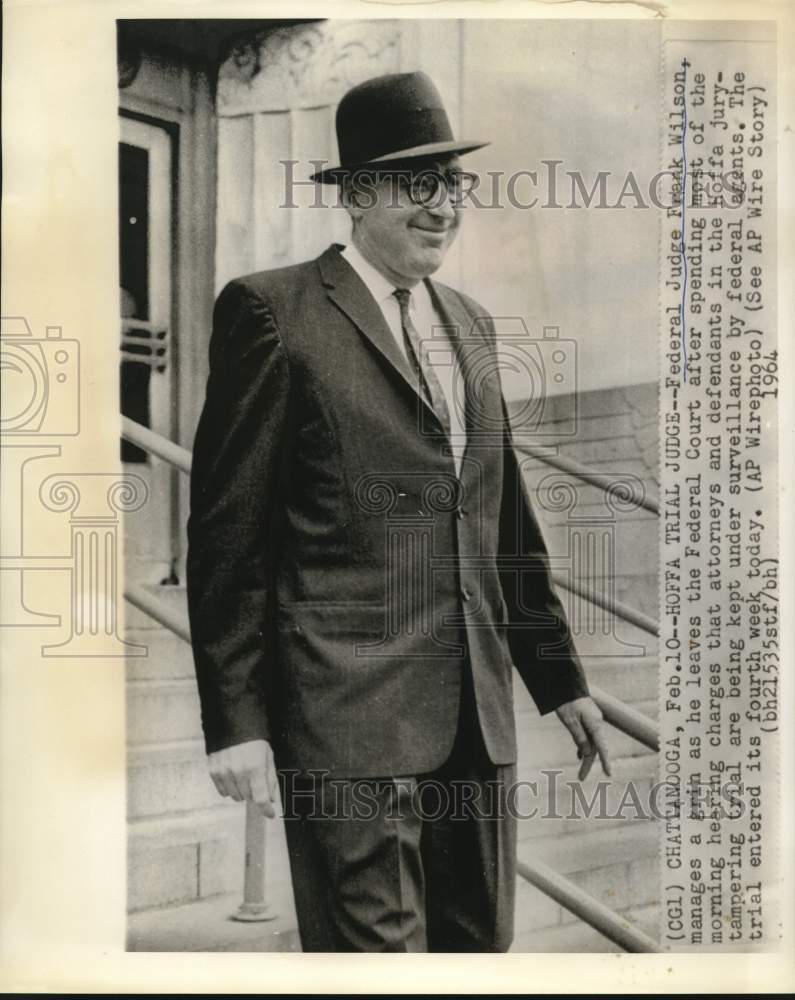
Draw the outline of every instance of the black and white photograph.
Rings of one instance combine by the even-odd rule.
[[[2,463],[5,813],[26,816],[37,886],[81,879],[86,897],[46,916],[71,970],[58,990],[134,990],[211,989],[222,953],[246,992],[259,975],[310,975],[308,953],[348,955],[320,992],[371,989],[361,953],[403,954],[375,989],[429,992],[476,989],[528,988],[536,968],[569,992],[692,990],[721,976],[741,993],[793,982],[790,821],[792,695],[784,666],[793,653],[780,605],[791,586],[786,518],[791,394],[780,390],[791,360],[784,233],[790,223],[790,12],[683,13],[664,4],[551,4],[538,17],[514,5],[299,4],[170,5],[153,1],[96,9],[77,1],[63,29],[63,99],[54,72],[34,87],[4,46],[15,124],[46,115],[46,162],[34,167],[35,130],[24,125],[5,138]],[[6,877],[16,984],[55,987],[22,961],[40,905],[19,869]],[[478,957],[423,979],[406,953]],[[8,19],[29,53],[42,18],[15,7]],[[14,770],[29,719],[49,736],[34,739],[30,775]],[[49,830],[41,775],[56,781],[64,771]],[[58,278],[34,295],[37,254]],[[569,958],[583,964],[578,983],[564,986]],[[5,820],[6,844],[25,838]]]

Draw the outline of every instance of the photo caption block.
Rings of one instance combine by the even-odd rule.
[[[778,367],[776,316],[776,260],[775,27],[762,22],[671,25],[663,42],[662,168],[669,189],[663,200],[660,259],[661,583],[660,689],[662,813],[662,947],[672,950],[772,950],[778,941],[779,681],[779,579],[777,433]]]

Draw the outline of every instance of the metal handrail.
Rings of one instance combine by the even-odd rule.
[[[191,473],[192,455],[190,451],[175,443],[126,416],[121,415],[121,427],[122,437],[132,443],[171,464],[187,475]]]
[[[517,858],[517,873],[568,910],[628,952],[656,952],[660,950],[654,941],[571,881],[538,860],[530,863]],[[268,919],[272,916],[265,901],[264,884],[264,857],[265,823],[252,802],[246,801],[246,855],[244,901],[237,915],[239,919]],[[591,687],[591,695],[608,723],[653,750],[659,748],[659,732],[653,720],[598,688]],[[129,418],[122,416],[122,435],[128,440],[174,465],[186,474],[190,473],[192,457],[190,452]],[[186,642],[190,642],[190,625],[184,617],[140,584],[126,584],[124,594],[129,602],[170,630]],[[612,602],[615,613],[621,615],[618,602]],[[249,859],[260,858],[259,864],[250,864]]]
[[[582,917],[588,924],[629,953],[657,953],[661,950],[654,940],[622,918],[614,911],[542,862],[535,860],[530,864],[518,858],[517,870],[524,879],[577,916],[587,912],[589,917]]]
[[[584,584],[571,580],[559,573],[552,572],[552,578],[555,584],[585,599],[591,603],[604,609],[654,636],[659,636],[659,623],[650,616],[616,599],[607,598],[594,589]]]
[[[600,472],[573,459],[558,455],[542,447],[519,441],[514,437],[515,442],[518,449],[543,462],[599,488],[607,492],[616,487],[616,481],[614,476]],[[639,493],[626,484],[621,482],[622,502],[631,501],[653,513],[659,516],[659,503],[653,498]]]
[[[126,583],[124,591],[124,595],[128,602],[168,629],[189,645],[191,641],[190,627],[186,618],[167,603],[153,594],[143,585],[131,583]]]
[[[599,707],[605,720],[615,728],[639,742],[655,752],[659,751],[659,728],[655,721],[616,697],[593,685],[589,685],[590,694]]]

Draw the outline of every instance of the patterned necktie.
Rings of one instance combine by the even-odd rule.
[[[411,296],[410,289],[398,288],[393,293],[399,303],[406,353],[419,385],[421,393],[430,404],[439,420],[448,439],[451,435],[451,423],[447,401],[437,376],[426,355],[423,361],[419,335],[411,319],[409,308]]]

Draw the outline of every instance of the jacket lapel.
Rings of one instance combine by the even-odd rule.
[[[433,414],[433,411],[424,399],[406,360],[397,345],[380,308],[363,282],[355,271],[340,254],[341,245],[335,243],[317,259],[321,277],[329,298],[350,320],[369,344],[375,348],[410,388],[418,400]]]
[[[320,276],[329,298],[355,326],[366,342],[386,360],[391,368],[413,392],[414,396],[438,425],[436,415],[422,395],[406,360],[397,345],[380,308],[356,272],[339,253],[344,248],[339,244],[332,244],[317,260]],[[467,434],[467,450],[482,429],[478,424],[477,415],[485,400],[479,399],[486,387],[482,382],[484,352],[491,353],[491,345],[473,324],[474,319],[455,291],[426,277],[425,283],[429,290],[433,303],[446,325],[462,371],[466,388],[465,419]]]

